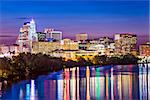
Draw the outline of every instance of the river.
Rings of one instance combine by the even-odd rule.
[[[0,97],[5,100],[146,100],[150,99],[150,64],[141,64],[137,65],[123,65],[109,66],[105,66],[101,67],[97,66],[96,67],[90,66],[80,68],[78,67],[72,68],[68,68],[63,71],[55,72],[48,75],[42,75],[37,78],[38,79],[32,80],[25,80],[18,83],[12,85],[12,87],[4,92],[1,92]]]

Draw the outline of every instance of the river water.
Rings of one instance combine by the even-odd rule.
[[[34,80],[25,80],[20,82],[16,84],[13,84],[12,87],[3,93],[1,93],[1,99],[8,100],[146,100],[150,99],[150,64],[141,64],[137,65],[127,65],[105,66],[101,67],[97,66],[89,66],[80,68],[78,67],[72,68],[68,68],[63,71],[55,72],[50,74],[46,76],[43,75]]]

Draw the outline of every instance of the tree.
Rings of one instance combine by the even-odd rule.
[[[95,64],[101,65],[105,65],[106,63],[106,59],[107,59],[106,55],[101,55],[103,56],[96,56],[94,57],[94,61],[92,61],[96,63]]]

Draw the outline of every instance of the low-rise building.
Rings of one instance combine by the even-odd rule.
[[[99,54],[97,51],[89,50],[59,50],[57,51],[51,52],[50,55],[56,57],[61,57],[66,59],[64,60],[70,60],[68,59],[72,60],[76,60],[80,57],[82,57],[86,59],[86,60],[91,59],[92,60],[95,56]]]
[[[78,50],[56,50],[58,51],[51,52],[50,55],[54,57],[61,57],[66,59],[64,60],[76,60],[76,51]]]
[[[76,42],[70,39],[63,39],[61,42],[61,49],[64,50],[78,50],[79,49],[79,45],[78,42]]]
[[[19,45],[13,44],[15,45],[10,45],[9,48],[9,52],[15,54],[19,54],[20,53],[19,49]]]
[[[94,50],[99,52],[99,55],[106,55],[110,56],[114,54],[115,44],[113,41],[113,39],[108,37],[101,37],[98,39],[91,40],[89,41],[89,45],[87,49],[88,50]]]
[[[10,57],[18,55],[20,53],[19,49],[20,51],[19,47],[20,46],[15,44],[13,45],[1,45],[0,48],[0,57]]]
[[[0,52],[3,54],[9,53],[9,46],[5,45],[1,45],[0,48]]]
[[[78,41],[80,51],[81,50],[87,50],[88,49],[90,45],[89,40],[84,40],[86,41]]]
[[[43,53],[48,54],[53,51],[56,50],[60,50],[61,48],[60,42],[33,42],[32,51],[32,53]]]

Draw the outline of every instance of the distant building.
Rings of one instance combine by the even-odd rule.
[[[136,55],[136,50],[137,36],[134,34],[130,33],[126,33],[124,34],[115,34],[115,52],[117,55],[121,55],[132,54]]]
[[[50,54],[51,56],[56,57],[61,57],[66,59],[64,60],[76,60],[76,51],[74,50],[56,50],[58,51],[52,52]]]
[[[88,39],[88,34],[84,33],[79,33],[81,34],[76,34],[76,41],[84,41]]]
[[[10,45],[9,48],[10,53],[17,54],[19,54],[20,50],[19,52],[19,45],[13,44],[15,45]]]
[[[30,30],[28,31],[30,31],[29,35],[29,39],[33,42],[38,41],[38,37],[36,31],[36,25],[33,19],[30,21]]]
[[[48,54],[53,51],[56,50],[60,50],[61,48],[60,42],[33,42],[32,54],[33,53],[41,53]]]
[[[46,41],[46,33],[41,32],[37,32],[38,37],[38,41],[42,42]]]
[[[99,52],[94,50],[78,50],[80,51],[76,51],[76,60],[78,57],[82,57],[87,60],[90,59],[91,60],[97,55],[99,55]]]
[[[64,60],[76,60],[81,57],[85,58],[87,60],[91,59],[92,60],[97,54],[98,56],[98,52],[97,51],[89,50],[57,50],[59,51],[51,52],[50,55],[56,57],[61,57],[66,59]]]
[[[141,44],[139,48],[140,54],[140,56],[150,56],[150,42],[143,44]]]
[[[113,55],[114,54],[115,44],[112,38],[106,37],[100,37],[100,38],[92,40],[90,40],[89,45],[87,49],[88,50],[95,50],[99,52],[99,55]]]
[[[78,50],[79,48],[78,42],[76,42],[70,39],[63,39],[61,42],[61,49],[64,50]]]
[[[45,28],[44,33],[46,33],[46,38],[52,38],[56,40],[57,41],[63,40],[62,39],[62,32],[60,31],[56,31],[53,29],[46,29]]]
[[[115,43],[113,42],[111,42],[108,47],[108,50],[107,48],[105,53],[107,54],[105,55],[110,55],[111,56],[115,54]]]
[[[78,41],[80,51],[81,50],[87,50],[89,47],[89,41],[85,40],[86,41]]]
[[[18,55],[20,51],[19,50],[19,45],[13,44],[15,45],[0,45],[0,58],[3,57],[10,57]],[[24,51],[26,49],[23,48],[23,51],[26,52],[27,51]]]
[[[17,44],[18,44],[20,48],[20,52],[23,52],[23,46],[24,46],[29,49],[30,53],[31,52],[32,46],[32,42],[37,42],[38,40],[38,36],[36,32],[36,26],[34,20],[33,19],[29,22],[25,22],[22,28],[20,28],[20,33],[17,40]]]
[[[9,46],[5,45],[1,45],[0,48],[0,53],[3,54],[9,53]]]

